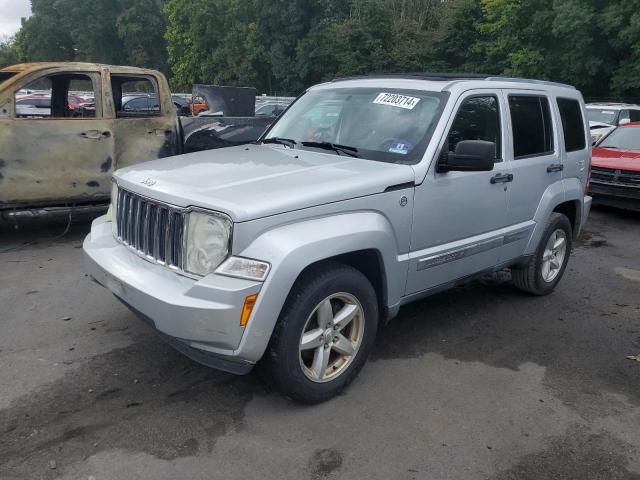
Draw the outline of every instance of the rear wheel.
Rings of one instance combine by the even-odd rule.
[[[306,403],[317,403],[333,397],[353,380],[366,361],[375,340],[378,322],[378,310],[376,294],[368,279],[359,271],[349,266],[331,262],[315,267],[308,271],[296,282],[282,310],[267,351],[260,365],[261,370],[280,391],[294,399]]]
[[[551,293],[562,278],[568,262],[572,246],[572,228],[569,220],[564,214],[553,212],[541,240],[535,253],[524,268],[512,270],[512,276],[516,287],[525,292],[537,295],[545,295]]]

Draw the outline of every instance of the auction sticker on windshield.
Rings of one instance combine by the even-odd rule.
[[[374,99],[373,103],[378,104],[398,107],[411,110],[417,105],[420,100],[419,98],[397,94],[391,93],[386,93],[382,92]]]

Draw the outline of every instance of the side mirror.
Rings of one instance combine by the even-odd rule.
[[[493,170],[495,161],[496,144],[492,142],[480,140],[466,140],[458,142],[455,152],[443,152],[438,163],[437,171],[441,173],[452,171],[489,171]]]
[[[622,118],[624,119],[620,119],[618,123],[619,126],[624,125],[631,123],[631,120],[628,118]]]

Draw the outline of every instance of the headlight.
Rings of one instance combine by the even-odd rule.
[[[264,281],[266,278],[270,268],[270,264],[268,263],[256,260],[238,257],[230,257],[216,269],[215,273],[219,274],[244,279],[260,281]]]
[[[186,259],[185,270],[190,273],[203,276],[213,272],[228,256],[231,231],[231,222],[223,216],[195,211],[191,211],[188,216],[188,223],[186,241]]]

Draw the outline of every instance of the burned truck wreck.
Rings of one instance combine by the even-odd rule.
[[[159,72],[145,69],[84,63],[35,63],[11,66],[0,70],[0,224],[16,223],[24,219],[58,216],[94,216],[106,210],[111,188],[111,176],[116,169],[142,162],[174,155],[247,143],[256,140],[272,121],[273,117],[255,116],[256,89],[197,85],[194,94],[206,100],[209,110],[196,117],[178,117],[166,77]]]

